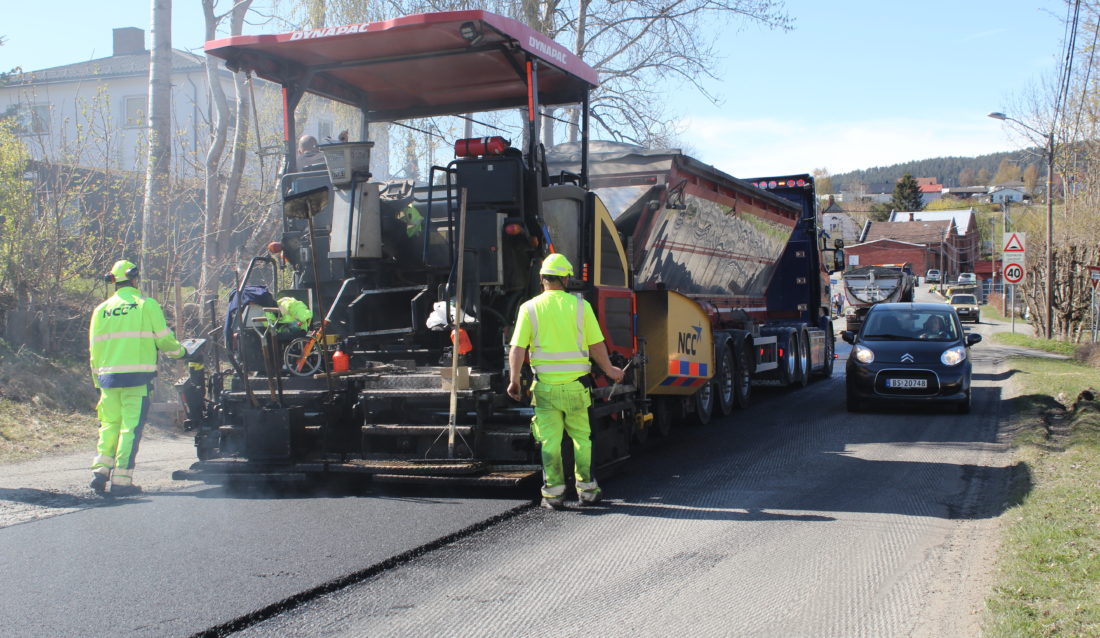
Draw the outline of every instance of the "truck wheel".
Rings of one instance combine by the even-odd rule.
[[[705,425],[710,422],[715,402],[716,391],[714,380],[702,386],[690,399],[695,410],[690,420],[694,425]]]
[[[735,395],[735,365],[732,353],[728,345],[724,343],[719,346],[716,357],[715,375],[713,381],[713,388],[715,396],[715,404],[716,416],[727,416],[731,414],[734,408],[736,400]]]
[[[811,350],[808,332],[803,329],[796,331],[794,336],[798,337],[799,345],[799,350],[798,365],[800,369],[797,382],[798,387],[804,387],[809,384],[812,367]]]
[[[735,348],[736,354],[734,358],[734,397],[737,408],[742,409],[748,408],[751,402],[751,381],[750,352],[747,345],[743,345]]]
[[[655,431],[651,433],[660,438],[665,438],[669,436],[671,431],[673,414],[672,406],[669,399],[662,397],[654,397],[652,407],[654,419],[650,427]]]
[[[783,346],[783,356],[780,358],[779,365],[781,384],[784,386],[791,386],[798,382],[800,373],[799,366],[799,340],[796,333],[792,330],[788,330],[783,332],[783,337],[780,341],[781,346]]]
[[[831,321],[828,326],[825,342],[823,367],[821,372],[819,373],[822,378],[829,378],[832,376],[835,362],[835,335]]]

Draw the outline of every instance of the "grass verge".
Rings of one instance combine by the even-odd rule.
[[[1077,345],[1065,341],[1053,340],[1028,336],[1020,333],[998,332],[991,336],[992,340],[1001,344],[1025,347],[1072,357],[1077,349]]]
[[[1050,398],[1062,394],[1072,402],[1084,388],[1100,386],[1098,369],[1070,361],[1059,361],[1031,358],[1014,358],[1015,380],[1025,388],[1022,395],[1013,400],[1009,413],[1016,416],[1008,426],[1018,458],[1030,468],[1032,485],[1028,493],[1014,495],[1017,506],[1006,511],[996,584],[989,600],[985,635],[1005,637],[1065,636],[1100,636],[1100,457],[1100,401],[1082,399],[1067,411]]]
[[[46,408],[33,401],[23,402],[0,398],[0,464],[33,459],[49,454],[69,452],[87,447],[90,459],[94,452],[98,429],[98,422],[93,412],[68,412]]]

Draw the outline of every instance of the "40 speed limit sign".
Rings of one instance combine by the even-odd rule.
[[[1022,282],[1025,275],[1025,270],[1022,256],[1017,257],[1006,254],[1004,258],[1003,271],[1004,280],[1006,283],[1015,284]]]

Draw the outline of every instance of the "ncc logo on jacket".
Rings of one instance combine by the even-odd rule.
[[[106,319],[112,316],[123,316],[128,315],[129,311],[137,307],[138,303],[130,303],[126,304],[123,304],[112,309],[103,308],[102,317]]]

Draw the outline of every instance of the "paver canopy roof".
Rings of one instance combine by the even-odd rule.
[[[230,69],[249,70],[264,79],[364,108],[369,120],[390,120],[527,106],[528,98],[526,62],[530,57],[539,60],[537,79],[540,105],[577,103],[599,82],[595,71],[559,44],[512,19],[482,11],[460,11],[412,15],[391,20],[270,35],[235,36],[205,43],[206,53],[226,60]]]

